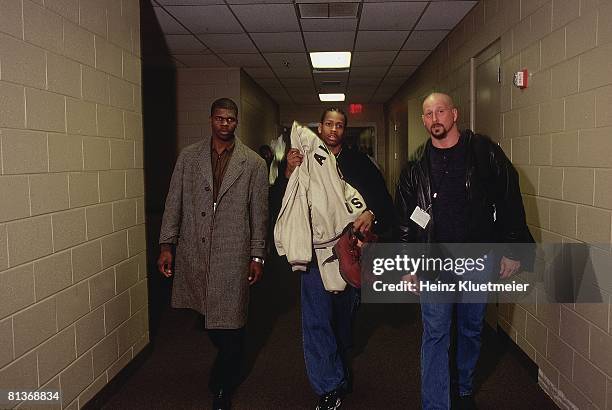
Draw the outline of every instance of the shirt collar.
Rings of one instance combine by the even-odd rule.
[[[217,152],[211,140],[211,151],[215,153],[219,156],[223,155],[225,153],[232,153],[235,147],[235,141],[230,145],[223,148],[221,152]]]

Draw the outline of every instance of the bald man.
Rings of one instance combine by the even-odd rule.
[[[438,243],[473,243],[484,244],[470,247],[471,256],[484,258],[483,269],[446,271],[417,275],[405,275],[404,280],[413,283],[416,290],[426,290],[420,292],[423,333],[421,351],[421,378],[422,408],[427,409],[451,409],[451,393],[449,353],[452,316],[455,309],[457,332],[456,360],[458,377],[453,396],[460,409],[476,409],[476,403],[473,396],[473,375],[480,351],[480,340],[486,308],[486,295],[468,294],[459,290],[442,296],[429,290],[423,283],[440,281],[451,283],[468,280],[480,283],[508,278],[521,269],[518,253],[511,253],[516,246],[504,247],[508,254],[496,255],[490,243],[499,242],[509,244],[534,242],[525,221],[525,214],[516,171],[499,146],[488,138],[468,130],[460,131],[457,125],[459,113],[451,97],[442,93],[432,93],[424,99],[422,121],[431,138],[417,152],[402,171],[396,193],[396,205],[399,221],[399,238],[403,242]]]

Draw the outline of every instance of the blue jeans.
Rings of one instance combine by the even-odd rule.
[[[347,354],[352,345],[352,321],[359,303],[359,295],[356,289],[348,285],[344,291],[337,294],[332,293],[325,290],[318,267],[315,263],[310,263],[308,270],[301,276],[301,302],[303,346],[307,374],[310,382],[316,394],[321,395],[336,389],[343,387],[347,384],[348,373]]]
[[[450,379],[449,356],[451,326],[453,315],[453,310],[456,306],[457,344],[456,355],[459,396],[472,395],[474,370],[479,357],[481,344],[481,334],[487,305],[486,300],[487,295],[462,292],[458,290],[454,295],[455,302],[450,302],[446,296],[441,302],[431,293],[425,292],[421,294],[421,308],[423,327],[423,332],[421,350],[421,386],[422,408],[426,410],[445,410],[450,409]],[[460,276],[442,278],[443,282],[447,283],[459,280],[468,280],[481,283],[489,280],[494,272],[494,257],[490,252],[483,272],[472,271]]]

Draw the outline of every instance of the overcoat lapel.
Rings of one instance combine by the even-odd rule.
[[[206,186],[210,187],[212,190],[213,184],[212,168],[211,155],[211,137],[205,137],[198,158],[198,164],[201,174],[206,182]]]
[[[223,196],[244,171],[244,167],[247,157],[244,145],[236,138],[235,148],[229,162],[218,193],[217,202],[219,202]]]

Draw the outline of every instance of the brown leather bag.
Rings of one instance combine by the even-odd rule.
[[[353,223],[349,223],[344,229],[341,236],[333,248],[334,255],[338,258],[339,262],[340,273],[343,279],[350,285],[356,288],[361,288],[361,266],[360,262],[361,252],[361,248],[358,243],[359,241],[364,242],[377,242],[378,236],[370,232],[363,234],[353,229]]]

